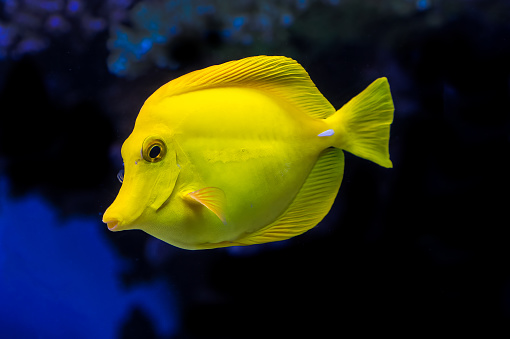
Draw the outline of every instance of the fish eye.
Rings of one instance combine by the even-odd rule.
[[[162,160],[166,153],[166,147],[163,141],[158,139],[148,138],[143,142],[142,153],[142,158],[148,162],[157,162]]]

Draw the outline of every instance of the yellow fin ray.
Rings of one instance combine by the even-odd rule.
[[[347,103],[333,115],[328,120],[333,128],[345,131],[337,136],[337,142],[333,145],[360,157],[370,160],[386,168],[391,168],[392,164],[389,154],[389,148],[390,126],[393,120],[393,116],[394,108],[389,86],[387,79],[383,77],[376,80],[363,91]]]
[[[335,109],[320,92],[312,81],[304,68],[294,60],[283,56],[254,56],[209,67],[189,73],[171,81],[159,88],[148,100],[160,100],[166,97],[204,89],[223,87],[244,87],[257,89],[279,98],[291,104],[309,116],[316,118],[326,118],[334,113]]]
[[[226,204],[226,200],[225,193],[220,188],[214,187],[205,187],[207,188],[200,189],[193,192],[188,193],[187,196],[198,202],[207,208],[212,212],[226,225],[226,220],[225,213],[224,209]]]

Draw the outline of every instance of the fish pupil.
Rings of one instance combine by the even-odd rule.
[[[156,145],[152,147],[149,152],[149,157],[153,159],[157,158],[160,155],[161,151],[161,147],[157,145]]]

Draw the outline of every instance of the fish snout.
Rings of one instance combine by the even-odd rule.
[[[108,216],[106,212],[102,219],[103,223],[107,224],[108,229],[111,231],[116,231],[120,223],[120,222],[117,218],[113,218]]]
[[[110,231],[115,231],[118,226],[119,222],[116,220],[113,220],[106,222],[107,226]]]

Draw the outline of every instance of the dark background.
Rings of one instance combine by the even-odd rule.
[[[351,1],[197,1],[151,1],[5,0],[0,2],[0,281],[4,302],[0,302],[0,336],[7,338],[51,337],[158,338],[243,338],[307,336],[313,338],[339,337],[352,333],[406,335],[448,333],[510,334],[510,263],[508,210],[510,137],[510,3],[506,1]],[[120,186],[115,177],[122,164],[119,147],[129,134],[143,101],[162,84],[189,71],[234,59],[261,54],[290,56],[302,64],[323,94],[337,109],[379,76],[388,76],[395,104],[395,117],[391,132],[390,153],[395,168],[389,170],[347,154],[344,181],[331,212],[315,229],[288,241],[251,247],[200,251],[182,251],[138,231],[111,233],[101,221],[101,214],[113,200]],[[141,288],[152,296],[127,303],[128,294]],[[117,294],[107,293],[101,287],[107,276]],[[114,260],[106,270],[105,253]]]

